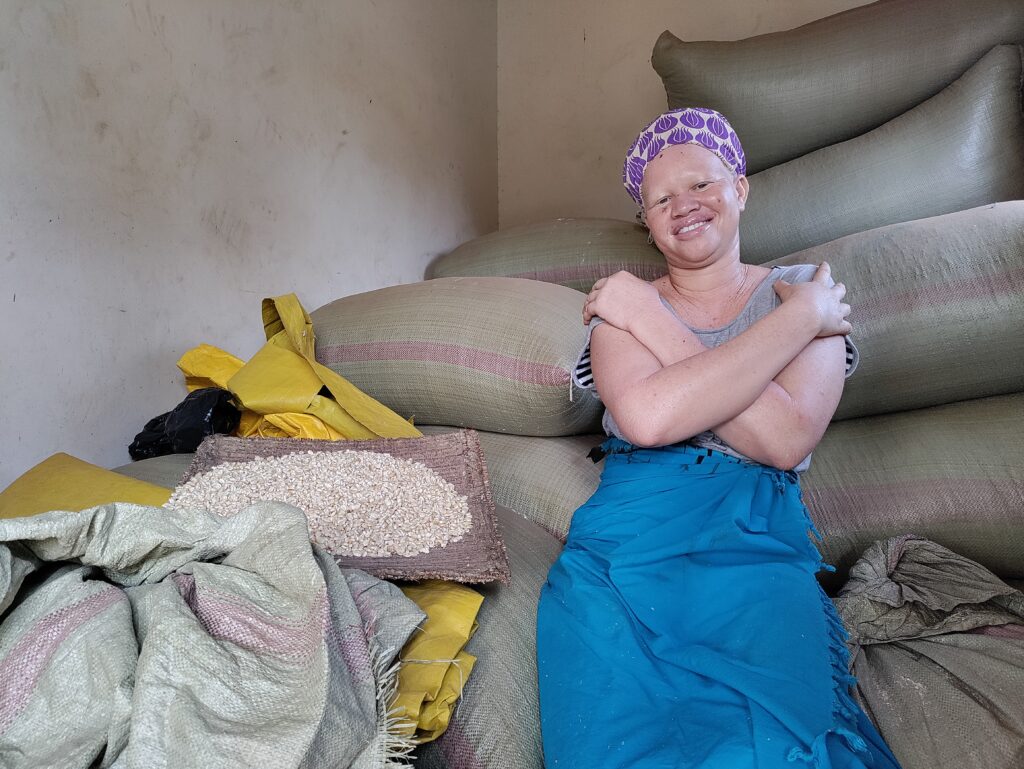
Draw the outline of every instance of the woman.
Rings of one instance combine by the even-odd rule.
[[[575,373],[580,386],[595,386],[606,407],[605,467],[598,490],[574,515],[565,547],[543,586],[538,613],[538,658],[544,750],[547,769],[645,767],[754,768],[792,767],[794,763],[838,769],[898,767],[895,759],[849,693],[845,632],[814,576],[823,564],[807,533],[813,528],[800,497],[798,477],[835,411],[846,375],[856,364],[842,285],[831,283],[828,264],[769,269],[740,262],[738,223],[749,193],[742,147],[725,118],[710,109],[684,109],[664,113],[641,132],[627,156],[623,179],[667,264],[668,275],[649,284],[623,272],[597,282],[583,309],[592,334]]]

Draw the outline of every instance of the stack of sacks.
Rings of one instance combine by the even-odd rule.
[[[804,480],[806,502],[824,535],[824,556],[839,567],[829,586],[838,587],[851,563],[873,540],[908,531],[925,536],[1012,579],[1024,576],[1024,483],[1024,344],[1020,336],[1024,290],[1024,126],[1021,99],[1024,5],[1017,0],[882,0],[791,30],[733,42],[683,42],[667,31],[657,41],[651,61],[665,84],[669,107],[708,106],[726,114],[744,141],[750,172],[750,198],[740,224],[745,261],[775,264],[831,262],[835,275],[847,284],[862,361]]]
[[[744,260],[755,263],[832,262],[837,277],[848,284],[861,363],[803,482],[807,504],[824,538],[823,555],[839,567],[829,587],[840,584],[852,560],[877,539],[912,531],[980,562],[1005,579],[1024,580],[1024,361],[1020,312],[1024,302],[1024,203],[1024,184],[1020,93],[1024,6],[1019,0],[883,0],[801,28],[737,42],[684,43],[666,34],[655,49],[654,64],[665,77],[670,107],[709,106],[726,113],[744,141],[751,175],[751,199],[741,223]],[[649,280],[665,270],[641,228],[607,220],[560,220],[498,232],[464,245],[431,265],[428,282],[346,298],[313,313],[321,361],[432,433],[450,425],[477,428],[486,455],[495,498],[564,538],[572,513],[596,487],[600,468],[584,456],[599,441],[600,406],[569,387],[569,371],[586,337],[580,319],[583,293],[598,278],[626,268]],[[480,662],[450,730],[418,759],[425,766],[500,765],[540,750],[532,711],[524,716],[518,699],[494,696],[525,680],[531,691],[537,670],[512,661],[532,646],[537,591],[558,548],[514,515],[502,520],[514,581],[483,603],[481,629],[469,646]],[[962,762],[905,762],[904,766],[966,765]]]
[[[1021,114],[1021,44],[1024,40],[1024,4],[1016,0],[882,0],[790,30],[732,42],[683,42],[667,31],[657,40],[651,61],[664,83],[670,108],[704,106],[726,114],[744,143],[750,177],[750,198],[740,224],[745,261],[760,263],[849,234],[890,224],[963,210],[987,203],[1024,198],[1024,121]]]
[[[700,105],[713,108],[725,114],[744,142],[749,174],[755,173],[871,131],[942,91],[997,45],[1024,42],[1024,6],[1017,0],[883,0],[809,23],[798,28],[735,41],[684,42],[666,30],[653,46],[652,65],[662,78],[670,108]]]
[[[861,354],[858,372],[847,381],[842,401],[804,479],[805,500],[825,538],[823,556],[840,568],[829,586],[838,588],[847,569],[872,541],[900,533],[916,533],[980,563],[1003,577],[1024,578],[1024,336],[1024,201],[1015,201],[871,230],[788,256],[776,263],[815,263],[826,259],[848,287],[852,321]]]
[[[870,543],[898,531],[913,531],[980,562],[1006,578],[1024,579],[1024,528],[1018,512],[1024,507],[1024,337],[1019,333],[1024,302],[1024,202],[1013,201],[858,233],[778,260],[779,264],[831,262],[835,274],[848,285],[861,361],[858,371],[848,382],[834,422],[826,434],[803,481],[806,501],[824,537],[823,556],[839,567],[828,586],[837,589],[848,567]],[[573,511],[596,489],[600,468],[586,459],[586,452],[602,439],[596,435],[544,439],[480,433],[497,501],[535,520],[564,539]],[[475,268],[487,266],[485,254]]]
[[[602,407],[591,391],[581,391],[571,386],[570,371],[587,339],[582,320],[583,294],[571,288],[533,280],[502,277],[445,278],[386,288],[337,300],[311,313],[316,332],[318,359],[371,396],[411,419],[429,435],[457,426],[479,430],[495,501],[535,520],[554,532],[563,534],[580,495],[590,494],[599,472],[585,454],[600,441]]]
[[[734,42],[684,43],[666,31],[657,42],[652,62],[664,80],[670,107],[709,106],[727,114],[743,140],[751,173],[751,197],[740,224],[744,261],[774,264],[832,262],[834,274],[848,285],[861,363],[804,480],[806,501],[824,537],[824,556],[839,567],[828,587],[837,588],[854,559],[875,539],[910,530],[928,537],[1013,579],[1024,578],[1024,529],[1018,514],[1024,503],[1024,342],[1020,334],[1024,289],[1024,121],[1021,111],[1021,43],[1024,39],[1024,5],[1016,0],[987,0],[968,6],[952,0],[883,0],[792,30]],[[548,266],[539,225],[480,238],[435,262],[433,274],[508,274],[508,253],[519,250],[518,272],[565,282],[563,241]],[[527,513],[563,537],[572,512],[596,487],[597,472],[579,473],[579,455],[566,452],[560,462],[548,452],[546,475],[573,479],[561,501]],[[606,271],[586,277],[612,273],[620,266],[609,254]]]

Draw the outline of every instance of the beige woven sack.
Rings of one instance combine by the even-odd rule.
[[[666,31],[655,44],[652,63],[664,82],[670,108],[698,106],[711,107],[726,115],[740,136],[747,155],[749,171],[753,173],[869,131],[938,93],[997,44],[1024,42],[1024,4],[1018,0],[882,0],[791,29],[731,42],[684,42]]]
[[[844,421],[830,425],[802,482],[805,502],[824,539],[822,553],[826,561],[838,567],[838,573],[824,580],[831,589],[841,585],[850,566],[874,540],[912,533],[934,541],[989,568],[1001,577],[1024,579],[1024,393],[965,402],[899,414]]]
[[[592,392],[570,389],[570,371],[587,337],[581,314],[584,295],[567,287],[526,279],[479,277],[442,279],[391,287],[339,299],[311,313],[317,340],[317,359],[381,402],[419,424],[441,424],[522,435],[567,435],[599,431],[602,407]]]
[[[830,262],[835,279],[847,284],[855,340],[862,354],[857,372],[847,381],[836,419],[906,410],[1024,390],[1024,201],[1012,201],[932,218],[889,226],[851,236],[777,260],[777,264]]]
[[[599,279],[620,270],[627,270],[647,280],[652,280],[666,273],[665,260],[659,251],[649,243],[647,230],[637,223],[608,219],[584,218],[567,218],[500,230],[468,242],[430,264],[427,278],[466,276],[500,276],[525,278],[560,284],[585,292]]]

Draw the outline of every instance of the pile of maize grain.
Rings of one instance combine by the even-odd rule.
[[[335,555],[384,557],[394,555],[413,556],[461,539],[472,523],[467,500],[447,481],[422,464],[382,453],[349,450],[334,452],[308,452],[222,464],[188,480],[174,491],[166,506],[179,509],[200,508],[222,516],[234,515],[256,501],[273,500],[287,503],[304,510],[309,523],[310,539]]]

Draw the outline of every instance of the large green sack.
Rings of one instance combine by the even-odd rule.
[[[654,46],[652,64],[664,82],[670,108],[700,106],[715,108],[727,116],[744,143],[750,174],[873,129],[939,92],[996,44],[1024,42],[1024,3],[1015,0],[883,0],[788,30],[730,42],[683,42],[666,30]]]
[[[551,221],[503,229],[470,241],[434,261],[428,268],[426,278],[466,276],[499,276],[524,278],[560,284],[587,293],[597,280],[620,270],[626,270],[647,280],[652,280],[666,273],[665,260],[656,247],[649,243],[647,230],[636,223],[610,219],[584,218],[564,218]]]
[[[830,262],[835,279],[847,284],[854,338],[862,354],[857,372],[848,380],[835,418],[839,419],[904,410],[1024,390],[1024,201],[1013,201],[922,220],[893,225],[851,236],[777,260],[778,264]]]
[[[1024,116],[1021,111],[1021,47],[1003,45],[993,49],[956,82],[932,98],[869,133],[817,151],[751,176],[749,200],[739,223],[744,262],[759,263],[853,233],[893,223],[957,211],[993,202],[1024,198]]]
[[[832,423],[813,455],[811,466],[801,479],[805,502],[823,538],[821,549],[824,559],[838,568],[837,574],[824,577],[828,588],[839,588],[849,568],[873,541],[910,533],[923,536],[984,565],[1002,578],[1024,579],[1024,392],[890,415]]]
[[[441,424],[522,435],[569,435],[599,431],[602,407],[593,392],[572,388],[569,373],[587,339],[582,320],[583,293],[565,287],[533,280],[493,277],[446,278],[390,287],[339,299],[311,313],[317,339],[316,356],[323,363],[378,400],[419,424]]]

